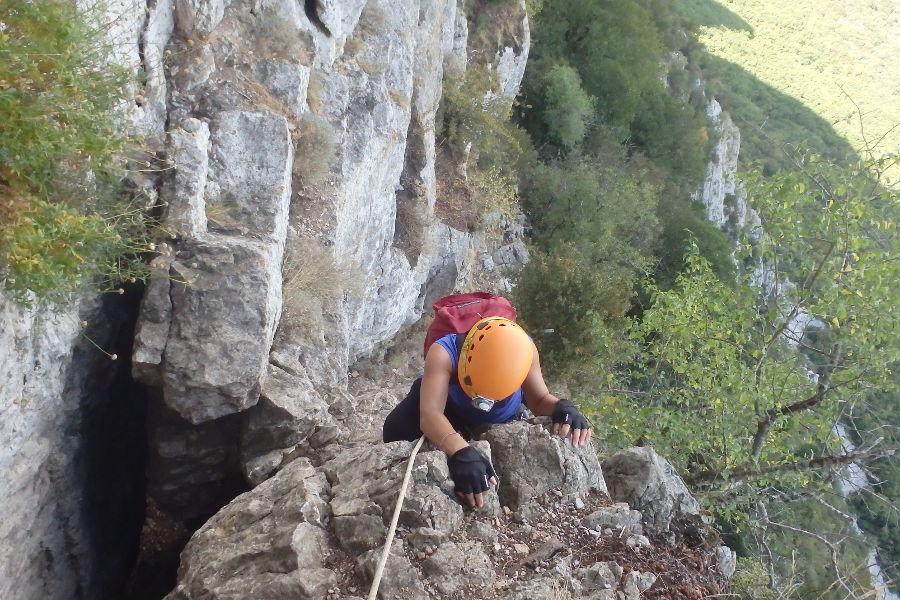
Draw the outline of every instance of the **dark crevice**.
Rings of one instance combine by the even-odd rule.
[[[129,569],[136,556],[139,536],[144,514],[144,467],[147,455],[143,432],[146,414],[145,388],[131,378],[130,353],[138,307],[143,290],[142,283],[124,286],[122,294],[106,294],[100,297],[98,305],[80,316],[86,321],[81,341],[75,346],[67,380],[66,396],[79,408],[78,430],[70,433],[78,437],[77,454],[73,457],[80,488],[80,515],[84,539],[73,540],[73,555],[77,555],[81,570],[82,596],[100,599],[118,599],[122,597]]]

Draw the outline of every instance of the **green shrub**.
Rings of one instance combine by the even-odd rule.
[[[57,302],[101,278],[101,288],[113,287],[118,280],[139,276],[144,272],[135,252],[149,249],[140,214],[131,209],[127,200],[119,197],[117,180],[121,175],[128,143],[121,109],[123,92],[130,79],[125,70],[107,61],[110,55],[99,9],[80,9],[66,0],[28,1],[14,0],[0,4],[0,274],[4,286],[19,302],[46,301]]]
[[[625,322],[622,317],[630,305],[633,275],[609,263],[593,264],[586,261],[572,243],[558,246],[553,253],[534,251],[530,261],[522,271],[513,299],[519,311],[520,320],[535,339],[540,349],[545,372],[554,379],[565,379],[572,390],[593,388],[601,374],[611,372],[613,365],[625,357],[622,345]]]
[[[444,80],[441,113],[442,135],[458,160],[467,160],[469,164],[488,171],[491,167],[499,168],[504,174],[517,176],[519,169],[530,155],[530,144],[526,134],[520,130],[510,121],[511,101],[500,93],[496,72],[482,65],[473,65],[460,77],[448,77]],[[469,156],[465,156],[468,147]]]
[[[541,82],[542,92],[535,101],[534,110],[540,114],[546,137],[566,150],[570,150],[581,144],[588,126],[594,117],[594,99],[587,94],[582,87],[578,73],[568,65],[556,64],[548,69]]]
[[[619,139],[625,139],[642,91],[660,85],[657,76],[659,61],[664,53],[659,34],[647,9],[634,0],[560,0],[545,4],[535,23],[530,61],[566,62],[577,71],[587,94],[597,99],[597,110],[600,120],[621,134]],[[535,100],[530,91],[539,89],[533,78],[543,76],[539,69],[526,72],[524,84],[527,102],[531,104]]]
[[[701,182],[705,174],[709,152],[709,139],[706,116],[701,112],[695,111],[691,105],[671,97],[661,88],[646,89],[641,95],[631,127],[632,141],[652,160],[669,171],[681,182],[689,186],[696,186]]]
[[[737,560],[737,568],[730,582],[730,592],[735,596],[736,600],[777,600],[779,596],[769,585],[769,578],[764,565],[760,561],[748,558],[742,557]]]
[[[664,289],[671,288],[678,274],[684,270],[684,253],[694,243],[701,254],[710,264],[715,274],[724,282],[734,282],[733,242],[720,230],[706,219],[702,209],[692,205],[689,199],[679,198],[673,193],[664,196],[665,200],[660,204],[659,215],[663,226],[658,251],[659,261],[653,276],[658,286]]]
[[[81,214],[61,203],[52,203],[33,196],[28,205],[17,214],[15,225],[0,227],[0,248],[3,254],[4,288],[20,302],[28,304],[32,293],[39,298],[55,302],[64,301],[69,294],[83,287],[89,278],[101,277],[101,289],[110,290],[121,280],[146,276],[146,268],[142,262],[125,257],[147,250],[150,246],[138,212],[110,216],[97,213]]]

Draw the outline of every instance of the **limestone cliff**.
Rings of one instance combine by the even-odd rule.
[[[125,569],[101,562],[133,559],[107,535],[102,512],[119,497],[96,500],[86,461],[91,452],[107,452],[107,465],[121,452],[109,437],[127,437],[136,454],[144,454],[142,419],[147,418],[147,495],[175,520],[205,518],[240,491],[265,479],[281,462],[284,453],[347,435],[345,420],[355,400],[346,391],[350,364],[418,318],[430,299],[468,284],[476,273],[519,264],[528,255],[514,230],[496,247],[471,232],[454,230],[434,217],[437,114],[445,71],[466,69],[468,25],[461,1],[417,0],[398,4],[381,0],[231,0],[147,0],[136,6],[110,2],[104,23],[115,42],[115,60],[143,74],[124,96],[132,121],[170,168],[157,173],[133,173],[128,176],[162,212],[169,239],[162,245],[141,305],[131,365],[119,334],[135,321],[126,309],[90,298],[63,312],[31,311],[2,302],[0,422],[4,548],[0,549],[0,597],[6,599],[104,597],[110,588],[96,573]],[[528,25],[520,5],[514,45],[498,47],[490,63],[500,73],[505,93],[514,94],[528,55]],[[121,477],[122,494],[143,497],[142,457],[135,457],[131,475],[104,472],[100,477]],[[144,385],[140,401],[113,390],[125,367]],[[105,422],[125,404],[130,411],[121,422]],[[102,443],[86,436],[104,427],[109,433]],[[93,345],[119,356],[114,362]]]

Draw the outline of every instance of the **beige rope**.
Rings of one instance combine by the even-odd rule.
[[[373,581],[368,594],[367,600],[375,600],[387,559],[389,555],[402,506],[404,500],[415,458],[425,438],[422,436],[418,440],[410,456],[398,498],[395,507],[384,548],[374,575]]]

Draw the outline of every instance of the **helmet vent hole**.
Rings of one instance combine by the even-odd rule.
[[[467,359],[467,362],[471,363],[472,359],[472,358],[470,355]]]
[[[472,384],[472,381],[470,376],[466,376],[464,379],[464,383],[469,386],[473,385]]]
[[[500,327],[504,327],[507,325],[504,323],[500,323],[499,325]]]
[[[482,341],[484,337],[483,333],[482,335],[479,336],[478,341]]]

